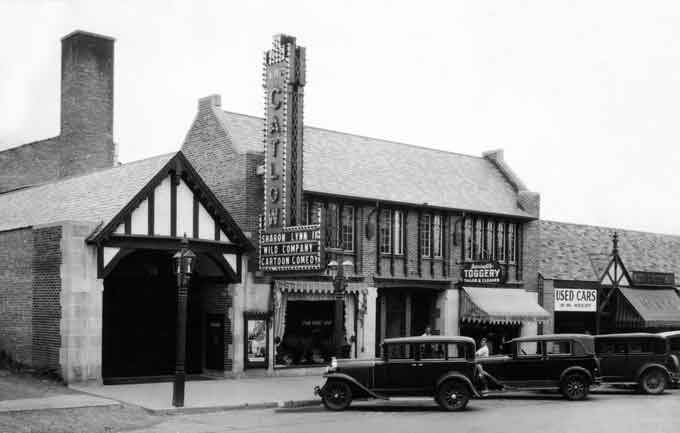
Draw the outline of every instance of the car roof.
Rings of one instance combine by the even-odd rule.
[[[519,337],[512,340],[509,342],[539,341],[552,340],[584,340],[592,339],[594,336],[587,334],[545,334],[541,335],[520,337]]]
[[[456,343],[461,342],[466,343],[470,343],[474,344],[475,342],[472,338],[463,336],[413,336],[407,337],[388,338],[383,341],[387,344],[410,343]]]
[[[680,334],[680,330],[674,330],[676,331],[671,331],[661,332],[656,335],[659,335],[665,337],[670,337],[679,336]]]
[[[601,334],[594,337],[597,339],[603,338],[610,339],[615,339],[619,338],[623,339],[630,338],[663,338],[665,337],[659,334],[639,332],[633,333],[627,333],[605,334]]]

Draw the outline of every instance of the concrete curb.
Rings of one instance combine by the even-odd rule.
[[[315,399],[313,400],[296,400],[256,403],[247,403],[235,405],[228,405],[201,407],[185,407],[179,408],[157,409],[143,408],[148,412],[155,415],[175,415],[196,414],[216,412],[236,410],[257,409],[286,408],[291,408],[308,407],[321,405],[321,399]]]

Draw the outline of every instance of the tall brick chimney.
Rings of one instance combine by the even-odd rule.
[[[113,135],[114,39],[109,37],[77,30],[62,38],[61,101],[61,137],[62,142],[60,178],[111,166],[115,163],[116,155]]]

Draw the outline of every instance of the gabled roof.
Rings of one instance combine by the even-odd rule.
[[[628,271],[667,272],[680,276],[680,236],[618,229],[613,228],[548,221],[540,221],[541,257],[539,271],[544,278],[548,279],[598,281],[609,263],[612,246],[611,237],[616,230],[619,237],[619,254]]]
[[[429,206],[531,218],[533,217],[519,207],[517,192],[495,165],[486,158],[442,151],[400,143],[305,126],[304,131],[304,190],[308,192],[421,205],[426,202]],[[222,122],[237,149],[243,152],[263,153],[263,119],[255,117],[219,110]]]
[[[110,168],[33,187],[0,194],[0,231],[22,227],[39,225],[62,221],[75,221],[99,223],[111,219],[133,198],[172,157],[175,153],[171,153],[129,163]]]

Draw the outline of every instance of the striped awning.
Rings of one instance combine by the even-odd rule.
[[[680,327],[680,297],[674,288],[663,288],[661,289],[621,287],[619,289],[622,295],[617,304],[616,319],[617,325],[630,328],[650,328],[673,327]]]
[[[495,288],[473,287],[464,287],[461,292],[460,309],[460,320],[470,322],[516,324],[526,321],[538,321],[547,320],[550,316],[536,301],[535,296],[525,290],[516,288]]]
[[[332,294],[334,290],[333,285],[331,281],[317,281],[295,280],[275,280],[275,289],[285,293],[313,293]],[[359,293],[368,287],[364,282],[348,282],[346,289],[347,293]]]

